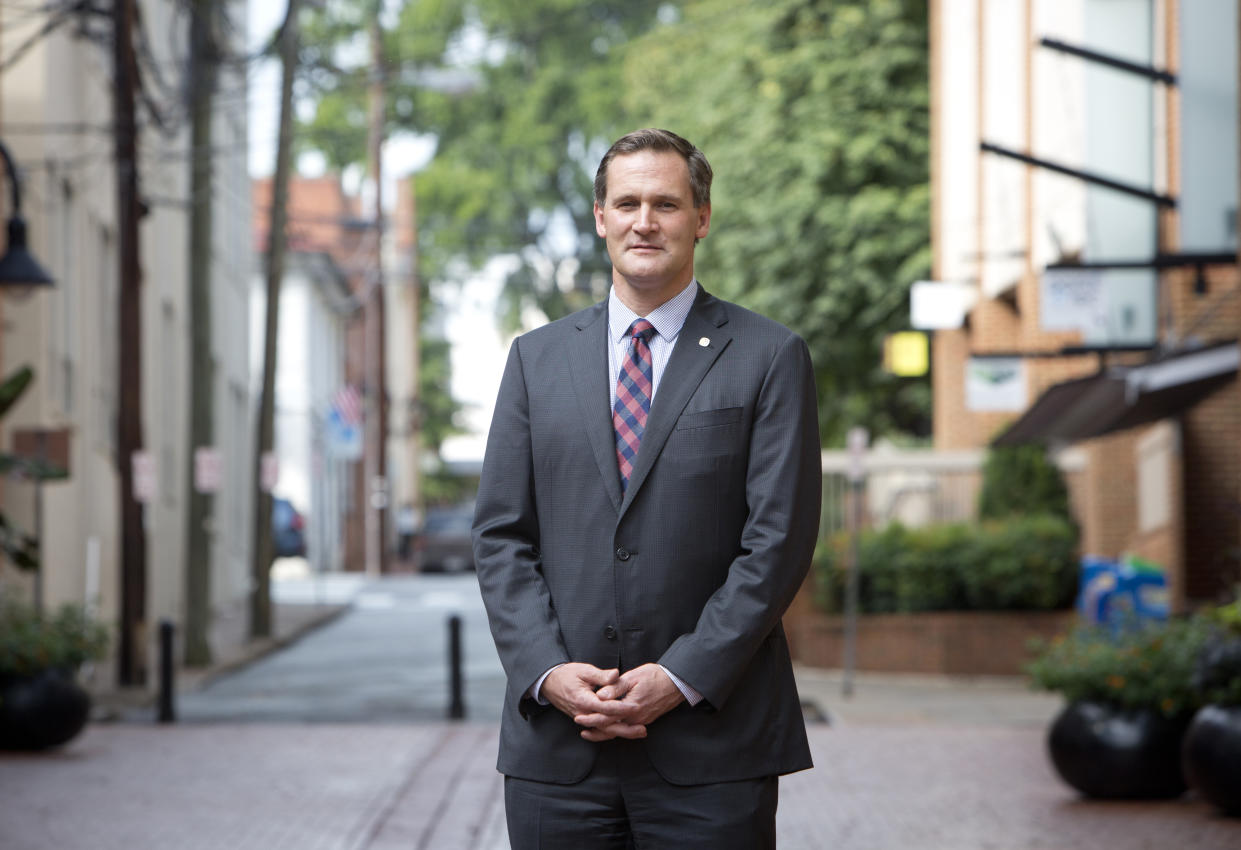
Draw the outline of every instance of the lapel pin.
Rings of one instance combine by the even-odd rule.
[[[710,340],[706,337],[701,337],[698,343],[701,347],[706,347],[710,344]]]

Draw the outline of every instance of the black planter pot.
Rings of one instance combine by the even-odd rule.
[[[86,724],[91,705],[89,695],[75,680],[72,673],[58,670],[47,670],[28,676],[0,676],[0,749],[15,750],[39,750],[64,744],[78,734]]]
[[[1190,784],[1203,798],[1229,815],[1241,818],[1241,706],[1206,705],[1196,714],[1186,734],[1182,752],[1184,772]]]
[[[1048,742],[1052,762],[1062,779],[1086,796],[1104,799],[1169,799],[1181,795],[1188,787],[1181,768],[1181,747],[1188,721],[1188,717],[1168,718],[1152,710],[1123,709],[1097,702],[1082,701],[1069,703],[1051,725]]]

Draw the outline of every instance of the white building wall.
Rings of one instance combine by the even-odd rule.
[[[220,151],[214,161],[213,299],[212,336],[215,384],[213,435],[223,460],[224,476],[221,490],[215,494],[212,522],[212,587],[214,609],[237,608],[249,595],[253,526],[252,470],[255,435],[254,407],[250,395],[250,289],[255,270],[250,231],[251,207],[248,167],[248,126],[245,93],[249,70],[245,65],[225,65],[219,78],[213,145]],[[238,27],[225,30],[234,34],[233,50],[245,50],[244,26],[247,2],[230,2],[229,16]]]
[[[1016,151],[1026,152],[1026,53],[1029,36],[1021,4],[1005,0],[984,0],[983,23],[986,33],[982,48],[981,129],[983,140]],[[1016,287],[1025,268],[1027,196],[1025,165],[1005,157],[987,155],[982,158],[982,268],[981,285],[984,296],[995,297]]]
[[[942,11],[939,17],[940,46],[936,53],[939,142],[934,146],[938,184],[949,188],[935,193],[933,201],[940,224],[938,262],[938,273],[945,281],[978,283],[978,99],[977,0],[938,0]]]
[[[26,174],[24,205],[34,252],[56,279],[56,286],[17,304],[4,303],[0,363],[6,373],[26,362],[34,366],[37,381],[26,399],[4,422],[5,433],[18,426],[71,428],[71,479],[44,487],[42,584],[46,603],[91,601],[108,623],[119,620],[119,480],[115,433],[118,410],[116,173],[111,133],[113,102],[111,56],[107,46],[75,37],[72,25],[55,30],[0,76],[0,132]],[[146,508],[149,668],[154,664],[155,624],[162,618],[183,622],[185,501],[190,455],[188,444],[188,134],[176,87],[185,64],[186,7],[171,0],[141,0],[141,13],[154,57],[171,90],[154,89],[176,131],[166,136],[146,126],[140,140],[140,186],[151,212],[141,221],[143,434],[145,446],[159,462],[157,494]],[[244,75],[230,82],[233,112],[217,145],[233,152],[217,161],[217,187],[232,186],[232,192],[216,192],[216,315],[219,397],[231,401],[218,412],[220,440],[245,453],[249,426],[245,342],[249,247],[244,108],[237,97]],[[234,565],[246,562],[249,518],[241,482],[229,482],[230,493],[215,519],[218,540],[230,542],[215,554],[216,593],[235,597],[245,592]],[[0,11],[0,55],[7,55],[45,22],[43,16]],[[4,508],[29,523],[34,499],[30,486],[5,485]],[[96,683],[106,686],[115,681],[110,663],[97,670]],[[233,3],[234,20],[244,20],[244,3]],[[12,582],[13,569],[3,568],[0,580]]]
[[[15,428],[71,428],[69,480],[43,486],[42,554],[44,565],[40,578],[44,603],[91,602],[109,622],[115,620],[119,607],[118,549],[119,541],[118,479],[114,464],[117,391],[116,323],[117,276],[113,154],[107,127],[111,122],[110,62],[103,51],[72,39],[62,30],[42,40],[0,77],[0,132],[23,176],[23,212],[27,221],[31,251],[56,280],[54,288],[37,291],[18,303],[4,298],[0,366],[6,374],[23,365],[31,365],[37,378],[20,405],[5,418],[2,439],[6,449]],[[38,532],[34,514],[35,486],[8,481],[3,485],[4,510],[29,529]],[[0,10],[0,55],[7,55],[30,36],[41,20]],[[97,682],[110,683],[114,677],[107,663],[97,673]],[[13,582],[15,571],[6,565],[0,573],[6,584]]]
[[[306,518],[307,561],[315,572],[342,570],[343,502],[347,461],[331,457],[325,442],[324,420],[335,393],[344,383],[345,294],[326,255],[289,253],[279,303],[274,432],[274,449],[279,466],[279,479],[273,493],[290,501]],[[252,292],[251,357],[256,388],[261,378],[264,324],[266,312],[265,282],[261,275],[254,275]]]

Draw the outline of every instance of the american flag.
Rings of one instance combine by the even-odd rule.
[[[357,426],[363,423],[363,401],[362,396],[358,389],[352,384],[345,384],[336,391],[332,403],[333,412],[343,424],[350,426]]]

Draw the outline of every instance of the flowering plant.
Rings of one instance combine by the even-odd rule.
[[[1194,675],[1197,660],[1206,643],[1210,628],[1202,617],[1173,620],[1167,623],[1136,626],[1118,632],[1101,627],[1082,627],[1040,646],[1037,658],[1026,667],[1036,687],[1062,693],[1068,701],[1090,700],[1108,703],[1121,708],[1146,708],[1171,717],[1194,711],[1202,702]]]

